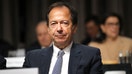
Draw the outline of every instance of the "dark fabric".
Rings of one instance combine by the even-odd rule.
[[[30,46],[26,48],[26,53],[29,51],[37,49],[41,49],[41,48],[40,44],[36,41],[35,42],[30,45]]]
[[[6,41],[1,39],[0,40],[0,54],[1,56],[8,57],[8,51],[10,50],[14,50],[15,48]]]
[[[103,68],[105,72],[108,71],[117,71],[118,69],[118,71],[122,70],[126,71],[126,74],[132,74],[132,69],[131,64],[113,64],[109,65],[105,64],[107,65],[103,65]]]
[[[88,37],[84,39],[81,43],[84,45],[87,45],[93,40],[89,37]]]
[[[82,45],[73,43],[70,53],[69,66],[68,70],[68,74],[103,74],[101,59],[100,53],[99,49],[95,48]],[[46,48],[43,50],[35,50],[27,53],[24,64],[23,63],[23,67],[38,67],[39,69],[39,73],[42,74],[48,74],[50,65],[53,52],[53,46],[52,46],[48,48]]]
[[[0,55],[0,69],[5,69],[6,67],[6,61],[3,56]]]

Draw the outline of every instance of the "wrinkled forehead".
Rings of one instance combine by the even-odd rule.
[[[69,9],[65,6],[58,6],[60,7],[56,7],[52,8],[48,15],[48,18],[49,20],[50,18],[49,17],[52,16],[56,16],[57,19],[57,15],[55,14],[60,14],[58,15],[64,14],[61,16],[67,15],[68,17],[69,15],[71,19],[71,14]]]

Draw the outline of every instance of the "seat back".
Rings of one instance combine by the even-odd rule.
[[[106,71],[105,74],[126,74],[126,72],[124,71]]]

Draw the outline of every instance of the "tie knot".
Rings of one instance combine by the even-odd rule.
[[[65,54],[64,51],[62,51],[62,50],[58,52],[58,57],[61,57]]]

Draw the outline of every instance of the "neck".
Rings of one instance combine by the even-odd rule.
[[[71,42],[60,44],[54,43],[55,46],[62,50],[67,47],[67,46],[71,44],[72,41],[69,41]]]
[[[118,37],[119,36],[115,37],[108,37],[107,36],[106,41],[115,41]]]

